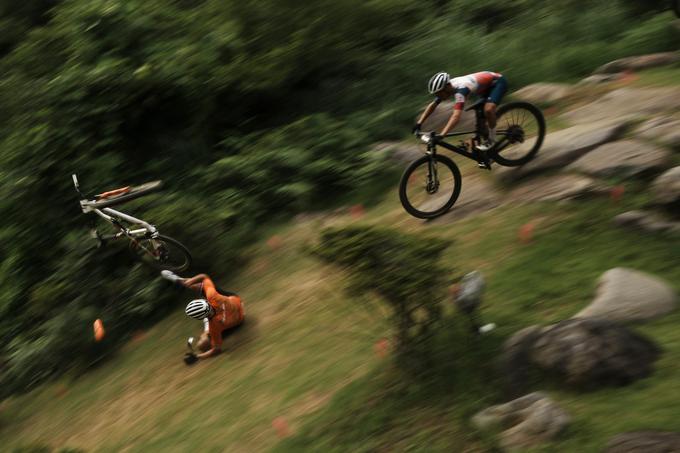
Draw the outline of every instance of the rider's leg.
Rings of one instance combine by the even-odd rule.
[[[496,138],[496,132],[497,118],[496,116],[497,104],[492,102],[487,102],[484,107],[485,116],[487,121],[488,129],[488,138],[491,142],[495,142]]]
[[[489,139],[491,142],[495,142],[496,136],[496,129],[497,121],[496,110],[507,90],[507,81],[504,76],[501,76],[494,84],[486,103],[484,109],[489,131]]]

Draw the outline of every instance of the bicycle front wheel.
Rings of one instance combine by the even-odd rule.
[[[462,179],[459,169],[452,160],[444,156],[436,155],[432,156],[426,155],[415,161],[406,169],[401,179],[399,189],[400,200],[405,210],[414,217],[426,219],[435,218],[444,214],[453,206],[460,194]]]
[[[534,158],[543,143],[546,127],[542,112],[532,104],[525,102],[512,102],[501,106],[498,110],[497,119],[497,134],[498,142],[494,153],[493,160],[501,165],[513,167],[522,165]]]
[[[159,235],[158,238],[145,238],[131,241],[130,246],[131,252],[139,259],[143,262],[159,270],[169,270],[175,272],[180,272],[188,269],[191,264],[192,258],[190,253],[186,247],[178,241],[167,236]]]

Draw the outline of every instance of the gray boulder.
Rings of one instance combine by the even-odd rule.
[[[576,199],[603,192],[605,189],[602,184],[587,176],[568,174],[561,174],[551,177],[545,177],[534,179],[514,189],[510,194],[510,199],[521,201],[556,201]]]
[[[670,153],[666,150],[651,144],[634,140],[624,140],[606,144],[585,155],[567,167],[567,170],[575,171],[598,177],[609,177],[613,176],[628,177],[646,175],[660,170],[668,166],[670,159]]]
[[[656,178],[652,185],[652,190],[654,198],[654,202],[665,207],[675,214],[680,214],[680,166],[677,166],[667,171]]]
[[[633,210],[617,215],[614,219],[614,224],[621,227],[639,230],[651,233],[656,233],[669,231],[674,232],[680,232],[680,222],[676,221],[671,221],[655,212],[640,210]]]
[[[388,157],[390,161],[401,165],[410,163],[423,155],[423,148],[417,145],[420,143],[416,141],[414,136],[414,143],[402,142],[385,142],[374,145],[373,150],[376,152],[385,153]]]
[[[621,136],[628,126],[628,120],[603,121],[575,126],[546,135],[544,143],[535,158],[523,166],[514,168],[500,167],[494,170],[494,174],[502,181],[506,182],[515,181],[530,175],[565,166],[581,157],[592,150],[601,145],[616,139]]]
[[[657,142],[665,146],[676,149],[680,149],[680,120],[674,118],[669,116],[663,116],[648,120],[640,125],[636,131],[636,136],[652,141]]]
[[[597,317],[619,322],[640,321],[651,319],[667,314],[674,310],[677,303],[677,296],[669,285],[655,277],[635,270],[624,268],[614,268],[604,273],[598,281],[597,294],[592,303],[574,316],[574,318],[582,318]]]
[[[422,131],[429,131],[433,130],[439,132],[446,124],[450,118],[453,111],[454,102],[450,101],[443,101],[437,108],[430,117],[426,120],[422,126]],[[475,122],[475,116],[474,111],[463,111],[459,124],[451,131],[467,131],[474,130]],[[424,105],[422,110],[426,109]]]
[[[538,369],[560,378],[569,384],[580,387],[591,388],[606,385],[624,385],[646,376],[652,372],[652,367],[659,354],[659,349],[654,343],[621,325],[602,319],[570,319],[545,328],[524,329],[505,342],[502,362],[510,385],[509,391],[515,392],[525,387],[527,383],[527,370]]]
[[[504,450],[511,451],[522,451],[554,439],[568,427],[571,421],[569,414],[560,407],[544,393],[536,392],[527,395],[507,403],[490,407],[480,412],[473,417],[472,422],[478,429],[500,428],[505,429],[500,435],[500,443]]]
[[[615,81],[621,78],[624,75],[620,73],[616,73],[612,74],[594,74],[587,77],[579,81],[577,85],[593,85]]]
[[[516,98],[529,102],[539,104],[550,103],[555,102],[569,95],[572,91],[572,86],[567,84],[553,83],[536,83],[524,87],[513,94]]]
[[[572,124],[588,124],[599,121],[603,118],[616,118],[625,117],[638,118],[665,112],[672,112],[677,110],[680,97],[680,88],[674,87],[648,88],[641,88],[625,87],[610,92],[589,104],[562,114],[561,118]]]
[[[644,431],[638,432],[631,432],[619,434],[609,440],[605,449],[605,453],[676,453],[680,452],[680,433],[674,432]]]
[[[654,67],[670,65],[680,62],[680,51],[673,51],[637,56],[633,56],[619,59],[603,65],[595,70],[595,74],[607,74],[616,73],[624,71],[635,71]]]
[[[451,211],[432,221],[438,223],[451,223],[475,215],[489,211],[499,206],[503,203],[503,193],[498,190],[487,177],[487,175],[478,171],[464,176],[463,186],[459,197]],[[432,206],[441,206],[444,201],[440,198],[432,201]],[[445,194],[444,197],[448,197],[449,194]]]

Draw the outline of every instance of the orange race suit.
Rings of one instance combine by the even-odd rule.
[[[212,348],[221,348],[223,340],[222,335],[225,330],[238,326],[243,322],[245,314],[242,300],[239,296],[233,293],[225,295],[218,292],[212,280],[207,276],[202,283],[202,291],[206,299],[214,311],[214,315],[207,320],[207,330],[209,334]]]

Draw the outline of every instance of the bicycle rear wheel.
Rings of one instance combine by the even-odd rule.
[[[133,254],[143,262],[159,270],[169,270],[175,272],[180,272],[188,269],[191,264],[192,258],[190,253],[187,248],[178,241],[167,236],[159,235],[158,238],[146,238],[135,240],[130,242],[130,249]]]
[[[405,171],[401,179],[399,189],[400,201],[407,212],[416,218],[430,219],[443,215],[452,207],[460,194],[462,179],[459,169],[452,160],[444,156],[436,155],[432,156],[426,155],[413,162]]]
[[[497,133],[498,141],[492,159],[501,165],[513,167],[522,165],[534,158],[543,143],[546,127],[542,112],[532,104],[525,102],[512,102],[501,106],[498,110],[497,119]]]

